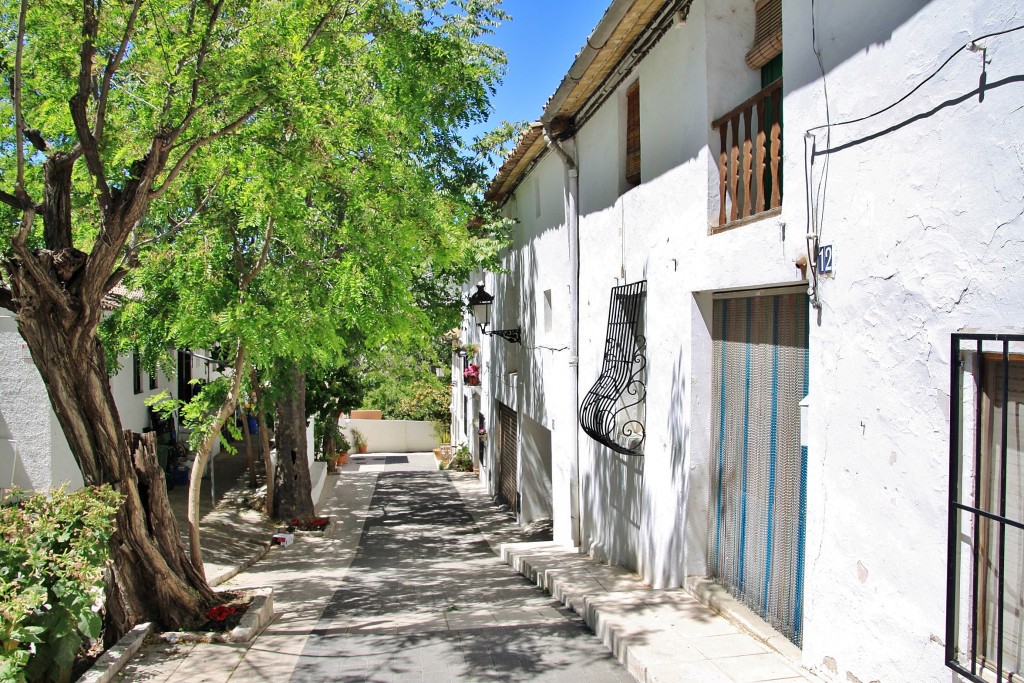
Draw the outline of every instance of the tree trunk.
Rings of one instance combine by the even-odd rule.
[[[269,434],[266,419],[261,384],[254,368],[251,375],[251,383],[256,397],[258,426],[260,438],[259,442],[265,468],[265,480],[267,488],[266,499],[266,513],[269,518],[274,518],[275,507],[274,503],[276,470],[273,456],[271,452]]]
[[[245,410],[242,417],[244,445],[249,476],[249,488],[254,489],[258,487],[255,458],[251,439],[252,435],[249,426],[249,412]]]
[[[337,441],[336,437],[337,431],[337,423],[331,424],[331,416],[318,415],[316,419],[320,421],[323,434],[323,449],[324,457],[329,460],[337,456]]]
[[[314,508],[311,496],[311,482],[307,452],[305,404],[305,374],[299,371],[298,366],[292,365],[289,370],[290,388],[277,402],[276,442],[277,446],[277,466],[274,505],[277,519],[308,519],[314,515]]]
[[[109,623],[115,636],[123,634],[141,620],[154,620],[167,629],[175,629],[191,620],[216,601],[212,590],[190,561],[181,542],[153,445],[147,440],[133,442],[134,454],[121,429],[121,423],[107,376],[104,350],[89,319],[98,320],[98,315],[69,316],[63,302],[49,302],[46,290],[31,288],[27,279],[16,283],[22,303],[17,322],[46,387],[54,411],[88,486],[108,484],[125,496],[116,518],[116,531],[111,540],[112,578],[107,603]]]
[[[234,412],[240,390],[241,376],[245,366],[246,353],[244,347],[239,346],[236,355],[230,387],[224,402],[219,409],[215,419],[199,448],[190,473],[188,508],[189,551],[193,565],[205,576],[200,538],[199,522],[201,483],[208,462],[226,421]]]

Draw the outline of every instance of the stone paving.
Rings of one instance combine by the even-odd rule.
[[[285,681],[621,681],[714,683],[797,682],[817,679],[795,664],[800,654],[792,644],[775,642],[778,634],[758,632],[757,620],[746,621],[730,608],[728,621],[681,590],[651,590],[625,569],[604,565],[523,532],[503,509],[492,503],[482,483],[470,474],[437,472],[431,454],[355,456],[338,477],[330,477],[316,509],[333,520],[323,537],[299,536],[291,547],[273,547],[261,560],[220,587],[273,586],[276,617],[263,633],[249,644],[176,643],[152,638],[116,678],[122,681],[183,681],[202,683]],[[231,547],[245,521],[225,505],[204,519],[203,545]],[[719,612],[729,597],[713,594],[717,586],[690,587]],[[242,565],[253,557],[235,558]]]
[[[393,472],[379,476],[359,547],[343,586],[334,593],[301,654],[291,681],[552,681],[625,682],[633,679],[577,616],[498,560],[477,528],[458,493],[442,472]]]

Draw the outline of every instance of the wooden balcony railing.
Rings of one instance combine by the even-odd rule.
[[[718,224],[722,226],[781,206],[782,198],[781,170],[782,90],[783,83],[781,77],[729,112],[712,122],[712,128],[719,132],[721,144],[719,162],[720,184],[720,204]]]

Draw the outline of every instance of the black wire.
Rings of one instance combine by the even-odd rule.
[[[526,346],[525,348],[528,350],[532,350],[543,349],[558,352],[562,351],[569,350],[569,346],[565,346],[556,348],[540,345],[538,346]]]
[[[831,123],[826,74],[816,36],[816,23],[815,0],[811,0],[812,40],[812,45],[822,77],[823,96],[825,101],[826,117],[826,149],[831,147]],[[816,198],[817,216],[817,223],[816,238],[820,239],[821,227],[824,221],[824,210],[823,199],[827,186],[828,172],[831,158],[827,154],[822,169],[822,181],[818,189]],[[813,171],[810,179],[813,183]]]
[[[1006,34],[1024,29],[1024,24],[1010,28],[980,36],[971,40],[949,55],[945,61],[926,78],[897,101],[873,113],[857,118],[832,124],[828,122],[807,130],[808,133],[827,127],[840,126],[861,122],[886,112],[900,104],[911,96],[939,73],[953,58],[970,45],[986,39]],[[813,15],[812,15],[812,37],[814,32]],[[813,0],[812,1],[812,14],[813,12]]]

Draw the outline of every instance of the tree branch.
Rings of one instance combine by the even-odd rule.
[[[139,254],[142,248],[149,245],[163,240],[177,232],[196,218],[209,202],[221,180],[226,176],[226,168],[216,179],[205,196],[192,209],[186,217],[171,226],[163,232],[141,241],[134,243],[126,253],[122,263],[122,268],[134,268]]]
[[[20,6],[14,74],[13,79],[13,91],[12,95],[15,118],[17,166],[17,172],[15,186],[15,194],[27,200],[27,193],[24,187],[25,155],[24,150],[24,123],[21,98],[22,86],[22,65],[28,0],[22,0]]]
[[[163,183],[160,187],[150,191],[150,197],[154,199],[158,198],[166,192],[193,154],[201,148],[226,135],[238,129],[262,108],[264,97],[260,97],[255,105],[235,120],[218,130],[204,137],[197,139],[189,146],[169,172]]]
[[[78,91],[69,101],[70,111],[77,135],[90,172],[100,193],[100,204],[106,218],[111,208],[111,198],[96,140],[88,121],[87,105],[89,100],[93,64],[95,53],[95,42],[98,31],[98,19],[93,3],[89,0],[83,0],[83,40],[80,53],[80,65]]]
[[[256,264],[240,281],[239,287],[242,292],[247,292],[251,284],[266,265],[268,260],[270,245],[272,240],[273,224],[273,219],[268,217],[267,225],[264,237],[264,243],[261,254]]]
[[[94,137],[98,140],[102,139],[104,130],[106,108],[112,80],[124,57],[134,30],[134,25],[143,0],[134,0],[131,12],[129,16],[121,42],[115,55],[111,57],[104,71],[103,82],[99,93],[95,125],[93,131]]]
[[[8,193],[0,189],[0,202],[4,203],[13,208],[24,211],[33,206],[32,203],[27,198],[23,199]]]

